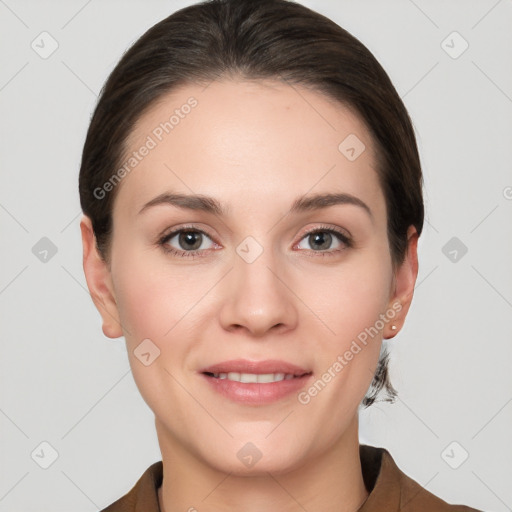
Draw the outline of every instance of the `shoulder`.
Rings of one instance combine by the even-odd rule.
[[[402,472],[386,449],[367,445],[360,445],[360,457],[364,481],[369,493],[368,497],[358,512],[483,512],[461,504],[450,504],[428,491],[414,480]],[[160,512],[157,491],[162,482],[163,470],[163,463],[159,461],[150,466],[143,474],[129,492],[100,512]]]
[[[158,487],[162,484],[163,468],[162,460],[149,466],[129,492],[105,508],[100,512],[160,512],[158,500]]]
[[[421,485],[401,471],[390,454],[386,449],[367,445],[360,445],[360,454],[363,474],[366,485],[370,493],[366,501],[358,512],[371,512],[379,510],[413,512],[481,512],[476,509],[460,504],[450,504],[425,489]]]

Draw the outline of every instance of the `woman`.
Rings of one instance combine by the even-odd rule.
[[[141,394],[153,412],[163,461],[151,465],[129,493],[103,510],[113,511],[316,510],[329,511],[438,510],[468,511],[475,509],[446,503],[403,474],[385,449],[358,444],[358,406],[371,405],[382,391],[394,397],[381,340],[393,338],[402,328],[412,300],[418,270],[417,244],[423,225],[422,175],[414,133],[405,108],[384,70],[361,43],[329,19],[287,0],[216,0],[179,10],[147,31],[122,58],[106,82],[90,124],[82,158],[79,189],[84,216],[81,222],[85,273],[90,293],[102,317],[106,337],[125,337],[133,375]]]

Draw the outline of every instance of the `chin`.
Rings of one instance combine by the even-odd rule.
[[[213,468],[219,471],[239,476],[266,476],[270,473],[274,474],[285,473],[297,469],[305,463],[302,457],[303,449],[299,447],[279,445],[263,440],[259,443],[256,439],[256,442],[239,442],[231,443],[227,446],[219,443],[216,453],[202,453],[203,460]]]

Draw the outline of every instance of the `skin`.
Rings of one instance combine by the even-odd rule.
[[[394,337],[403,324],[411,302],[418,271],[416,229],[409,227],[407,258],[399,268],[393,269],[388,240],[385,199],[377,178],[372,140],[362,121],[347,108],[317,92],[277,82],[227,79],[204,86],[189,84],[171,92],[140,119],[129,139],[128,150],[137,150],[156,127],[193,95],[199,103],[122,181],[114,204],[112,250],[108,266],[96,251],[90,220],[84,215],[81,222],[84,269],[91,296],[102,317],[104,334],[110,338],[125,337],[134,379],[147,405],[153,410],[165,474],[158,498],[163,512],[194,509],[201,511],[356,511],[368,496],[363,481],[358,449],[358,407],[370,385],[378,360],[382,339]],[[316,381],[364,330],[396,304],[402,309],[308,404],[300,404],[295,393],[273,404],[253,406],[231,402],[211,389],[197,371],[208,365],[231,359],[281,359],[311,370]],[[165,191],[212,196],[230,209],[226,217],[159,204],[139,214],[143,205]],[[346,192],[358,197],[371,208],[372,218],[359,206],[347,204],[294,214],[286,214],[297,196],[323,192]],[[191,225],[206,232],[196,258],[167,254],[157,242],[161,233]],[[305,230],[321,226],[340,229],[352,236],[354,247],[349,247],[335,237],[319,250]],[[337,147],[350,134],[356,134],[367,148],[355,161],[349,161]],[[160,355],[147,367],[133,354],[138,345],[147,337],[160,349]],[[264,252],[249,264],[235,250],[248,235],[257,240]],[[263,454],[260,460],[248,469],[236,454],[249,441]],[[191,251],[175,237],[166,244],[180,251]]]

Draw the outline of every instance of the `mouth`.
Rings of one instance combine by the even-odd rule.
[[[199,373],[213,391],[230,400],[245,405],[264,405],[278,401],[298,392],[310,382],[313,372],[299,366],[283,361],[277,360],[251,361],[243,359],[238,359],[215,364],[200,370]]]
[[[277,382],[283,380],[290,380],[295,378],[299,378],[312,372],[300,366],[281,360],[271,360],[253,361],[245,359],[236,359],[217,363],[201,369],[199,372],[214,378],[223,379],[245,383],[264,383]]]
[[[311,375],[312,372],[308,372],[298,375],[287,373],[266,373],[264,374],[250,373],[228,372],[230,373],[220,372],[216,373],[212,372],[203,372],[203,374],[209,377],[222,380],[225,379],[231,381],[243,383],[256,383],[263,384],[277,382],[284,380],[300,379],[300,378]]]

